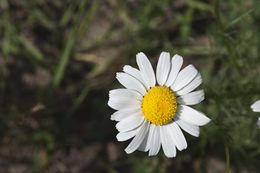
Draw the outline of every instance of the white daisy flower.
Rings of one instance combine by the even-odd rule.
[[[252,103],[251,107],[254,112],[260,112],[260,100],[256,101],[253,105]],[[257,123],[257,124],[260,129],[260,118],[259,116]]]
[[[149,156],[157,155],[161,146],[164,152],[167,157],[176,157],[176,148],[180,151],[187,148],[187,143],[182,131],[183,130],[197,138],[199,135],[199,126],[202,126],[210,122],[210,119],[202,113],[190,107],[190,105],[194,105],[200,103],[204,98],[204,90],[193,91],[202,83],[202,78],[200,74],[193,65],[189,65],[181,70],[183,59],[180,55],[175,55],[170,60],[170,54],[166,52],[162,52],[159,58],[155,75],[154,71],[151,64],[145,54],[141,52],[136,55],[136,59],[139,70],[128,65],[124,66],[123,72],[117,73],[116,79],[126,88],[110,90],[108,105],[117,111],[111,116],[111,120],[119,121],[115,126],[119,132],[116,137],[120,141],[125,141],[133,138],[125,150],[127,154],[138,150],[146,152],[149,151]]]

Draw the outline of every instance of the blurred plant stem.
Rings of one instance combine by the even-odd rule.
[[[230,155],[229,148],[227,142],[225,142],[225,155],[226,159],[225,168],[225,173],[231,173],[230,166]]]
[[[75,40],[75,29],[72,29],[70,32],[66,42],[65,45],[64,49],[61,56],[56,70],[55,73],[53,80],[53,84],[54,88],[57,88],[59,86],[64,74],[66,66],[67,66],[69,59],[70,56],[72,51]]]
[[[69,33],[65,43],[64,50],[62,51],[60,59],[56,69],[55,72],[53,80],[53,86],[54,88],[58,88],[63,78],[65,71],[67,65],[75,44],[79,36],[83,35],[83,32],[86,32],[87,29],[86,29],[96,10],[97,4],[97,3],[98,2],[94,1],[90,8],[88,12],[84,16],[85,10],[86,7],[87,9],[87,0],[82,0],[79,6],[79,11],[77,15],[77,19],[75,23],[74,28],[73,26],[69,32]],[[82,16],[83,16],[85,20],[82,21]]]
[[[72,107],[68,113],[67,112],[67,117],[68,117],[74,113],[82,103],[87,96],[91,87],[90,86],[86,86],[81,92],[80,94],[73,103]]]

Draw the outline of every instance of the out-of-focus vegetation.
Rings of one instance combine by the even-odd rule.
[[[159,173],[174,172],[208,172],[212,173],[225,172],[259,172],[260,152],[260,131],[256,126],[257,114],[250,111],[250,106],[255,100],[260,99],[260,58],[259,54],[260,28],[260,2],[256,0],[232,0],[228,1],[214,0],[203,1],[195,0],[139,0],[131,0],[127,1],[111,0],[100,1],[90,0],[0,0],[0,146],[0,173],[58,173],[107,172],[111,173],[122,172]],[[127,156],[123,151],[129,142],[121,143],[116,141],[115,123],[110,120],[111,109],[107,107],[108,89],[120,87],[115,80],[115,71],[121,71],[124,64],[136,66],[135,54],[141,51],[145,52],[151,59],[154,66],[161,51],[169,51],[172,55],[177,53],[183,56],[186,64],[193,63],[200,71],[204,80],[203,88],[206,94],[206,100],[197,107],[211,118],[212,122],[201,129],[201,135],[198,139],[185,134],[188,141],[188,149],[178,153],[176,159],[166,159],[162,153],[156,157],[148,158],[147,154],[138,152]]]

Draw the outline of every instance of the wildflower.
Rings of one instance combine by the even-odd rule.
[[[193,91],[202,83],[202,78],[200,74],[193,65],[189,65],[181,70],[183,59],[180,55],[174,55],[171,60],[170,54],[166,52],[162,52],[159,58],[155,75],[154,71],[151,64],[145,54],[141,52],[136,55],[136,59],[139,70],[128,65],[123,67],[123,72],[118,72],[115,78],[126,88],[110,90],[108,105],[117,111],[111,115],[111,119],[119,122],[115,125],[119,132],[116,137],[120,141],[125,141],[133,138],[129,145],[125,148],[126,153],[131,153],[137,150],[149,152],[149,156],[157,155],[161,146],[164,152],[167,157],[176,157],[176,148],[180,151],[187,148],[187,143],[182,131],[183,130],[197,138],[199,135],[199,126],[203,126],[210,122],[210,119],[202,113],[190,107],[201,102],[204,98],[204,90]]]

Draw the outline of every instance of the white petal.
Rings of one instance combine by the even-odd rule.
[[[125,132],[131,130],[132,130],[140,126],[144,120],[144,118],[140,112],[136,112],[138,113],[133,114],[130,116],[117,123],[116,126],[117,130],[121,132]]]
[[[156,83],[154,71],[152,66],[150,62],[144,53],[141,52],[136,55],[136,60],[142,76],[143,80],[145,80],[147,84],[151,87],[155,86]]]
[[[260,112],[260,100],[256,101],[253,105],[252,103],[251,107],[254,112]]]
[[[144,81],[141,75],[141,72],[139,70],[128,65],[125,65],[123,68],[123,70],[124,72],[129,74],[134,77],[138,80],[145,86],[148,91],[149,87],[150,89],[149,84],[147,84],[145,80]]]
[[[124,103],[131,105],[130,104],[134,105],[139,104],[141,104],[141,101],[137,99],[132,96],[133,97],[126,97],[122,95],[109,94],[109,101],[107,102],[117,102],[121,103],[120,102],[123,104]]]
[[[198,87],[202,82],[202,78],[200,73],[198,73],[194,79],[186,86],[180,90],[175,93],[178,95],[184,95],[192,91]]]
[[[132,98],[116,97],[110,97],[108,103],[109,106],[114,109],[117,110],[128,108],[140,108],[141,106],[141,105],[140,101],[137,100]]]
[[[180,119],[178,119],[175,121],[181,128],[182,129],[188,133],[193,136],[198,137],[200,132],[199,129],[199,127],[195,125],[188,123],[187,122]]]
[[[131,115],[141,111],[140,108],[133,108],[129,107],[131,108],[126,107],[128,108],[117,110],[119,111],[114,112],[111,116],[111,120],[119,121],[123,120],[123,119],[128,117],[131,116]]]
[[[146,148],[148,140],[148,134],[147,134],[138,148],[139,151],[147,152]],[[149,134],[149,131],[148,132]]]
[[[182,66],[183,62],[183,58],[180,56],[176,54],[177,55],[174,55],[171,61],[171,69],[169,75],[169,76],[166,83],[164,84],[169,87],[170,86],[173,84]]]
[[[151,124],[148,132],[147,142],[144,150],[145,151],[151,150],[150,149],[152,145],[152,138],[154,134],[155,129],[155,125],[153,124]]]
[[[146,92],[146,89],[144,87],[137,79],[130,75],[126,73],[117,73],[117,76],[116,77],[121,84],[127,88],[130,89],[134,90],[142,94],[143,96]]]
[[[127,147],[125,150],[127,154],[128,153],[129,154],[133,152],[137,149],[138,149],[138,148],[145,138],[147,134],[149,128],[149,124],[146,120],[142,125],[140,130],[131,142]]]
[[[169,124],[168,124],[166,128],[168,129],[168,134],[169,132],[170,136],[174,142],[178,150],[180,151],[187,148],[187,143],[185,138],[181,130],[178,125],[174,122],[173,122]]]
[[[123,132],[118,133],[116,137],[118,141],[125,141],[130,139],[134,137],[138,132],[138,130],[141,130],[138,128],[136,129],[131,131]]]
[[[196,76],[198,72],[194,66],[192,65],[190,65],[186,67],[180,71],[175,81],[171,87],[171,88],[173,91],[177,91],[183,88],[189,84]]]
[[[174,142],[170,136],[169,132],[168,132],[167,128],[164,127],[166,126],[160,126],[160,137],[162,145],[163,150],[165,155],[169,158],[175,157],[176,155],[176,148]]]
[[[168,77],[171,65],[170,58],[170,54],[167,52],[162,52],[159,58],[156,71],[156,76],[158,84],[162,86],[164,85]]]
[[[128,140],[136,135],[140,130],[142,126],[141,124],[140,126],[133,130],[125,132],[119,132],[116,137],[118,141],[124,141]],[[143,121],[142,125],[144,123]]]
[[[160,131],[159,126],[155,126],[153,135],[152,136],[150,148],[149,152],[149,156],[153,156],[157,155],[160,149],[161,142],[160,139]]]
[[[180,119],[192,124],[199,126],[205,125],[210,122],[210,119],[202,113],[188,106],[183,105],[179,105],[178,116]]]
[[[143,96],[138,92],[133,90],[127,89],[113,89],[115,90],[110,90],[109,92],[109,96],[111,97],[115,96],[113,97],[117,97],[132,98],[138,100],[142,100],[143,98]]]
[[[184,105],[194,105],[199,103],[204,100],[204,92],[203,90],[199,90],[199,91],[192,92],[181,96],[177,98],[178,103]]]

